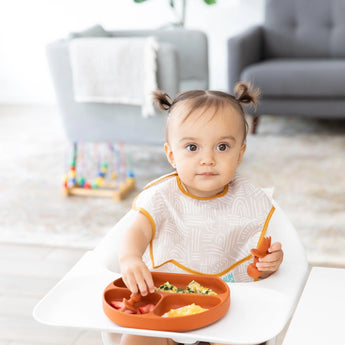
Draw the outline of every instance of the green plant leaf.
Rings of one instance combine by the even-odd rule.
[[[204,0],[205,3],[209,5],[216,4],[217,0]]]
[[[134,0],[134,2],[139,3],[141,3],[146,1],[148,0]]]

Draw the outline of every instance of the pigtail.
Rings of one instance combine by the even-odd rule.
[[[251,84],[244,82],[240,82],[235,85],[235,86],[234,90],[237,95],[237,101],[241,103],[248,104],[253,104],[256,110],[257,103],[260,95],[260,91],[258,88],[254,88]]]
[[[153,100],[156,107],[162,110],[166,111],[170,109],[172,105],[173,101],[169,95],[159,90],[157,90],[153,92]]]

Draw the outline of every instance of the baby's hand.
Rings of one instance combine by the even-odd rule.
[[[283,252],[281,248],[281,243],[277,242],[274,242],[268,250],[271,253],[264,257],[259,259],[259,261],[256,265],[259,271],[262,271],[262,275],[260,277],[264,278],[268,276],[274,272],[278,270],[279,267],[283,260]]]
[[[135,294],[139,292],[142,296],[146,296],[149,292],[152,293],[156,290],[155,289],[151,273],[145,264],[140,258],[136,257],[128,257],[122,259],[120,263],[122,276],[123,281],[132,293]]]

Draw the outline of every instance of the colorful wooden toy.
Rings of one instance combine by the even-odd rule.
[[[72,158],[70,161],[67,174],[65,175],[63,183],[65,196],[75,195],[82,196],[110,197],[117,201],[121,200],[130,192],[135,188],[135,180],[133,171],[128,163],[129,159],[125,152],[124,144],[120,143],[119,148],[111,144],[89,143],[85,144],[79,143],[73,143]]]

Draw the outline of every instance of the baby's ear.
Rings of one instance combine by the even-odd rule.
[[[241,163],[243,159],[244,154],[246,150],[246,144],[243,144],[240,150],[239,156],[238,159],[238,165],[241,164]]]
[[[169,144],[167,143],[165,143],[164,146],[165,153],[167,158],[169,162],[173,168],[176,168],[176,165],[175,164],[173,152]]]

